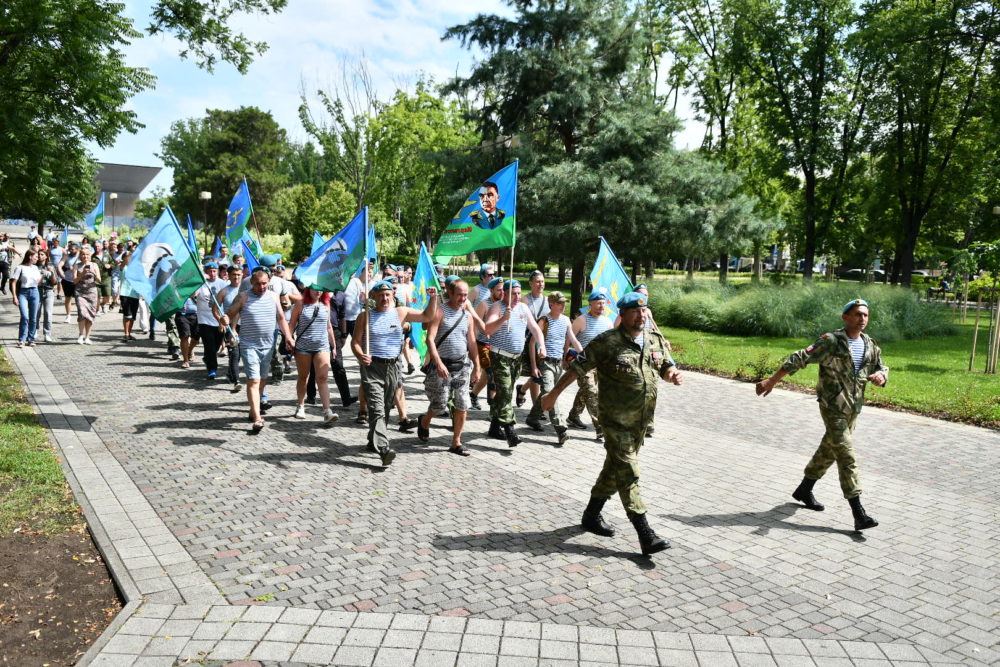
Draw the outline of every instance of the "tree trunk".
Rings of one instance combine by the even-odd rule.
[[[898,285],[900,276],[900,258],[902,253],[901,248],[901,242],[897,242],[895,251],[892,262],[892,268],[891,283],[894,285]]]
[[[762,277],[761,242],[755,241],[753,245],[753,258],[752,281],[755,284],[759,283]]]
[[[582,293],[584,285],[584,268],[585,258],[582,256],[575,260],[572,267],[571,290],[571,315],[577,314],[582,306]]]
[[[719,256],[720,267],[719,268],[719,283],[725,284],[728,278],[729,264],[729,257],[727,252],[722,252]]]
[[[558,283],[561,285],[565,284],[566,272],[566,268],[564,262],[559,262],[557,275],[558,277]]]
[[[645,276],[648,281],[652,281],[654,277],[654,264],[652,260],[647,260],[645,267]]]
[[[816,248],[816,211],[817,207],[816,196],[816,178],[814,173],[807,171],[805,175],[805,246],[803,272],[803,281],[812,281],[813,270]],[[792,262],[796,261],[793,255]]]
[[[693,280],[694,276],[694,258],[688,257],[685,261],[685,266],[687,273],[686,278],[689,280]]]
[[[908,288],[911,284],[912,272],[914,268],[914,252],[919,232],[922,215],[907,211],[904,215],[903,225],[904,236],[901,243],[901,252],[899,256],[899,284]]]
[[[638,263],[633,259],[631,266],[631,275],[630,279],[633,286],[637,284]]]

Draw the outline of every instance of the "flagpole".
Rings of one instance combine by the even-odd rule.
[[[513,286],[512,286],[514,271],[514,246],[512,244],[510,254],[510,272],[511,288],[508,292],[508,310],[512,309],[511,308],[512,300],[512,294]],[[507,324],[508,332],[511,328],[511,319],[508,319]]]
[[[248,201],[250,202],[250,209],[256,232],[258,236],[258,243],[261,244],[261,250],[263,250],[262,243],[262,237],[256,217],[254,208],[252,204],[252,200],[249,193],[249,188],[246,182],[246,178],[244,175],[243,181],[247,194]]]
[[[363,296],[363,303],[365,304],[366,318],[365,347],[365,354],[370,356],[370,314],[367,309],[367,302],[369,295],[369,279],[370,255],[368,230],[369,220],[367,211],[364,216],[365,224],[365,292]]]

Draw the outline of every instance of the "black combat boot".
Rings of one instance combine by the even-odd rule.
[[[537,419],[530,416],[525,420],[525,424],[534,431],[539,432],[543,431],[543,427],[539,419]]]
[[[581,522],[581,527],[585,530],[600,536],[611,537],[615,535],[615,531],[613,527],[604,521],[601,511],[607,499],[591,497],[591,498],[583,514]]]
[[[507,442],[508,446],[512,448],[521,443],[521,439],[514,433],[514,424],[503,424],[502,429],[503,435]]]
[[[849,501],[854,518],[856,531],[860,531],[866,529],[875,527],[879,525],[876,519],[868,515],[861,504],[860,495],[849,499]]]
[[[502,430],[498,419],[494,418],[491,421],[488,433],[488,436],[492,438],[502,440],[506,438]]]
[[[792,493],[793,498],[803,503],[807,509],[818,511],[822,511],[826,508],[820,503],[819,503],[813,494],[813,488],[817,480],[815,480],[804,477],[799,485]]]
[[[629,514],[629,518],[635,528],[640,543],[641,549],[643,555],[650,555],[670,548],[670,544],[666,540],[659,538],[648,524],[646,518],[646,514]]]

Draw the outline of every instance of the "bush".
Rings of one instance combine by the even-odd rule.
[[[870,303],[873,316],[867,332],[884,342],[955,332],[947,310],[933,304],[920,303],[914,291],[879,285],[841,285],[815,284],[784,287],[756,286],[739,288],[709,283],[688,283],[678,286],[655,284],[651,286],[652,309],[656,320],[664,325],[735,335],[810,338],[841,327],[840,309],[851,299],[862,298]]]

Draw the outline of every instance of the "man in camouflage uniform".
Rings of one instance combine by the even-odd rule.
[[[866,513],[860,501],[861,489],[851,434],[863,405],[865,389],[868,381],[880,387],[886,384],[889,372],[882,360],[881,351],[875,342],[863,332],[868,323],[869,311],[867,302],[858,298],[845,305],[842,312],[844,328],[822,335],[815,343],[790,355],[779,370],[771,377],[756,384],[756,395],[766,396],[780,380],[812,363],[820,364],[817,397],[826,430],[821,443],[804,471],[804,478],[792,495],[810,510],[821,511],[825,508],[813,495],[814,483],[822,477],[833,462],[837,463],[842,492],[851,505],[856,531],[874,527],[879,523]]]
[[[644,441],[646,426],[656,402],[658,378],[680,385],[683,379],[665,346],[665,340],[660,333],[645,328],[647,296],[631,291],[617,302],[621,317],[620,325],[595,337],[577,358],[552,390],[540,399],[542,409],[551,410],[559,394],[579,377],[596,368],[598,380],[598,401],[601,423],[604,429],[606,457],[603,468],[591,492],[591,499],[583,514],[581,525],[584,529],[602,536],[614,536],[614,529],[604,521],[600,511],[612,493],[618,492],[627,513],[636,530],[643,554],[647,555],[667,549],[670,545],[655,534],[646,521],[646,510],[639,492],[639,468],[637,455]]]

